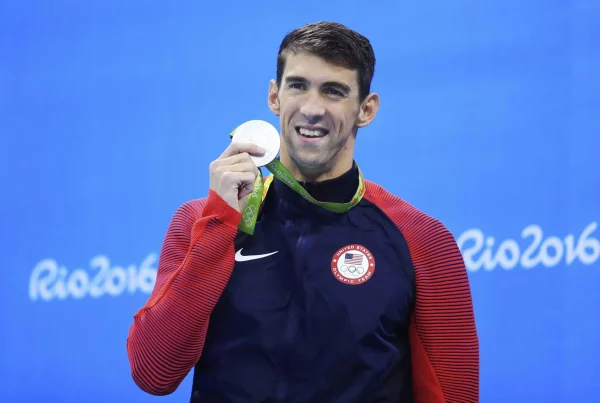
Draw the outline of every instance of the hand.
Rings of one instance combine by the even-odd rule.
[[[211,162],[209,170],[210,174],[210,189],[214,191],[218,194],[231,206],[240,212],[245,208],[248,196],[252,193],[254,186],[254,182],[259,172],[257,167],[251,159],[250,155],[262,156],[265,150],[256,145],[248,143],[234,143],[232,142],[219,158]]]

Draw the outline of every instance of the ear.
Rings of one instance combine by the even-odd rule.
[[[379,95],[375,93],[370,93],[364,100],[361,104],[360,109],[355,125],[360,128],[360,127],[364,127],[371,123],[375,117],[380,105],[380,100]]]
[[[280,116],[280,107],[278,93],[278,86],[275,80],[270,80],[269,86],[268,97],[268,105],[270,109],[275,115]]]

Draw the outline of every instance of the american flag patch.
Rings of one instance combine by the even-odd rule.
[[[363,259],[363,255],[359,253],[345,253],[344,262],[344,264],[350,265],[357,265],[362,263]]]

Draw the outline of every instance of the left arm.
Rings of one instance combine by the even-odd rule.
[[[469,281],[463,258],[453,236],[440,221],[427,215],[375,184],[367,181],[367,190],[365,198],[376,204],[396,225],[406,240],[415,271],[416,293],[416,303],[410,319],[409,334],[411,353],[413,380],[414,403],[479,403],[479,345]]]
[[[414,376],[413,384],[416,402],[438,403],[479,402],[479,345],[469,281],[463,258],[451,233],[437,219],[429,218],[415,226],[408,241],[415,268],[416,282],[416,304],[411,321],[411,330],[410,335]]]

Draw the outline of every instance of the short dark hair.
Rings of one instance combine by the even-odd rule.
[[[331,63],[357,71],[357,75],[360,103],[370,92],[371,83],[375,69],[375,55],[369,40],[360,34],[339,23],[322,21],[305,25],[292,31],[285,36],[281,43],[277,58],[277,65],[276,80],[280,87],[285,64],[287,52],[299,53],[306,52],[321,57]]]

